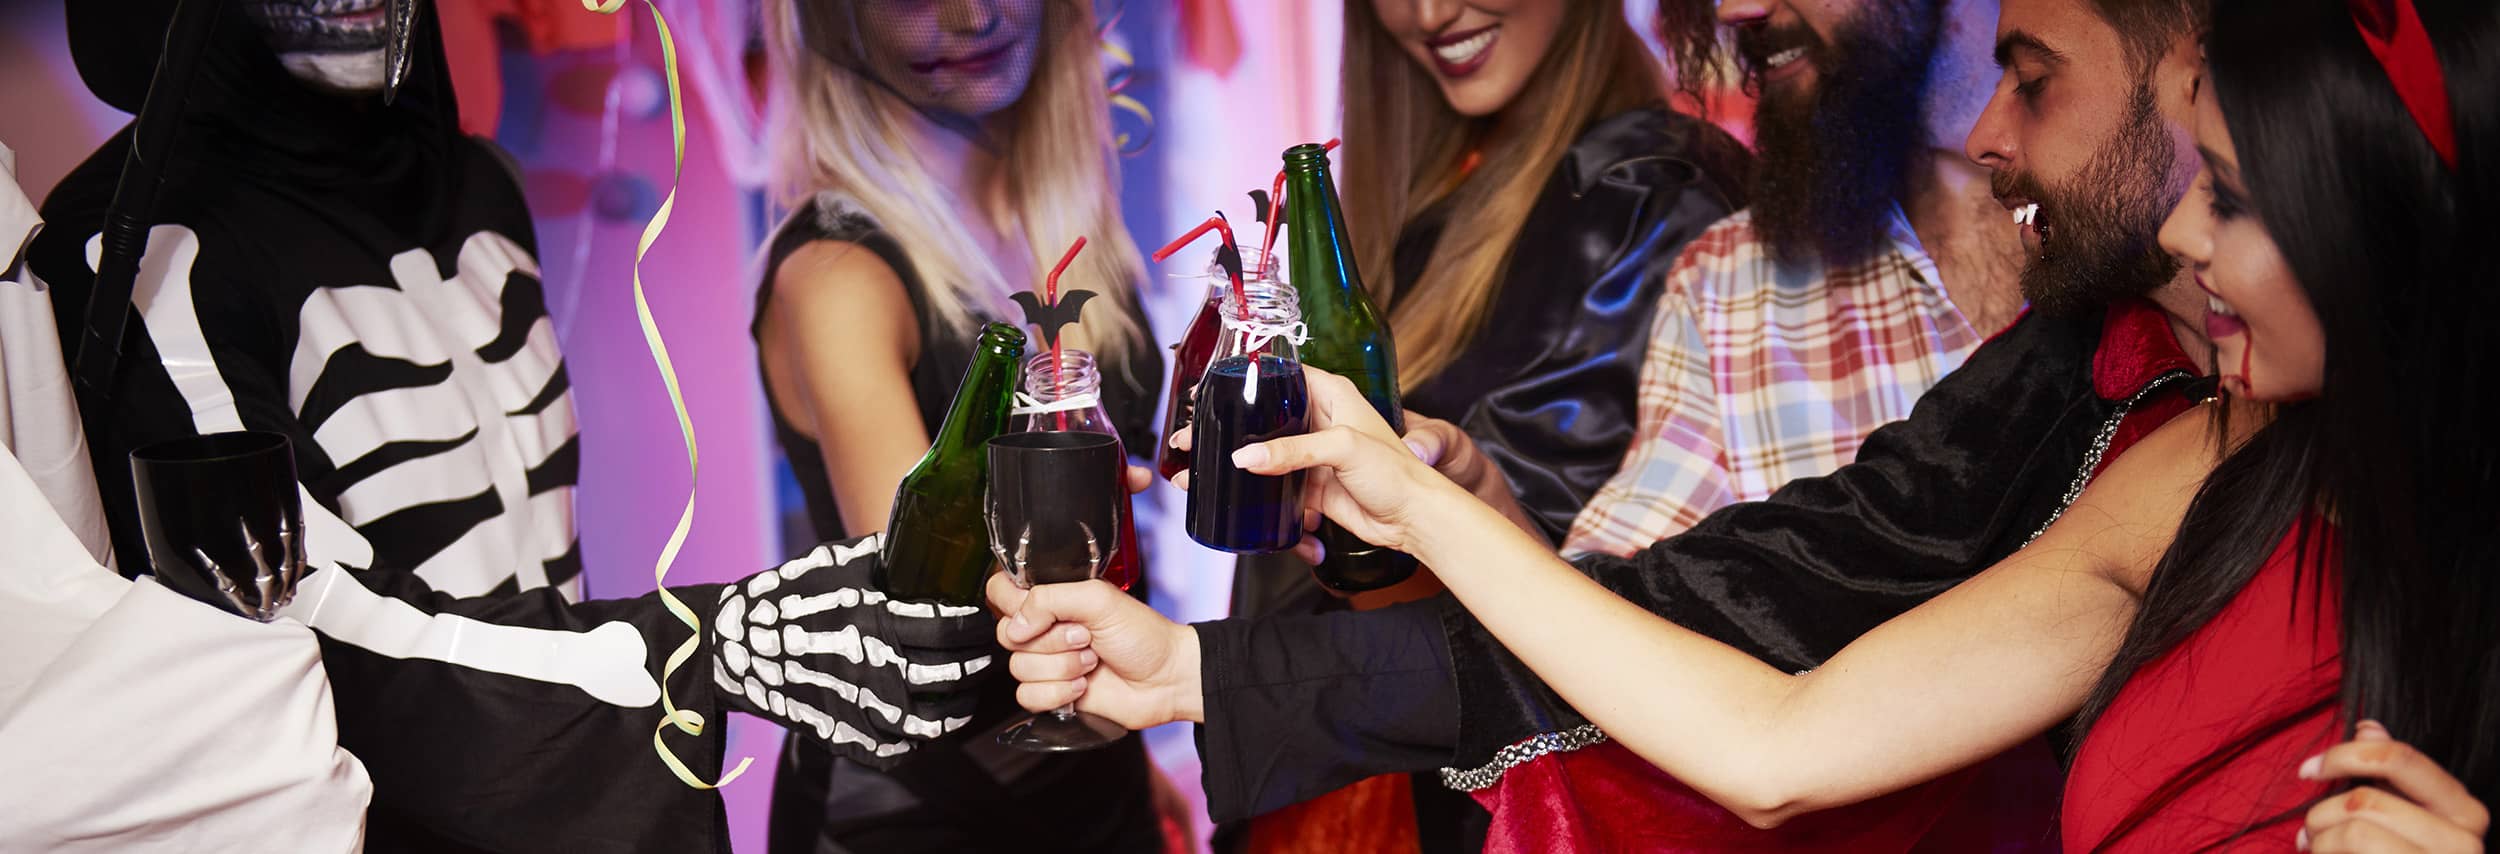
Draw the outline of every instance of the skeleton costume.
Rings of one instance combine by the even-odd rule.
[[[461,135],[432,11],[413,10],[408,78],[388,105],[373,94],[384,37],[383,0],[267,0],[224,15],[200,61],[156,207],[109,396],[84,411],[104,504],[125,572],[146,569],[127,454],[161,439],[245,428],[282,432],[292,439],[302,488],[311,568],[284,615],[313,628],[336,696],[338,743],[364,762],[374,781],[366,844],[371,851],[727,851],[721,798],[678,782],[653,751],[663,659],[687,634],[656,598],[573,602],[581,568],[572,515],[578,448],[564,363],[542,301],[530,220],[512,173],[490,147]],[[828,546],[737,583],[677,589],[707,620],[706,652],[668,678],[671,700],[712,722],[701,738],[670,732],[670,744],[699,775],[720,767],[723,711],[736,708],[785,724],[860,762],[887,766],[966,719],[970,681],[990,663],[992,625],[976,611],[892,602],[871,587],[874,535]],[[126,128],[61,183],[47,202],[30,263],[50,283],[67,341],[82,333],[103,215],[133,134]],[[139,107],[172,3],[67,3],[74,58],[91,89],[126,111]]]

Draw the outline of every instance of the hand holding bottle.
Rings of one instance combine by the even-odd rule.
[[[1404,432],[1395,346],[1387,320],[1363,287],[1332,176],[1327,145],[1311,144],[1290,147],[1283,153],[1287,212],[1286,219],[1291,281],[1299,294],[1310,337],[1300,356],[1303,363],[1343,376],[1364,394],[1393,435]],[[1324,521],[1315,533],[1324,553],[1312,574],[1322,586],[1339,595],[1391,588],[1413,576],[1419,565],[1412,555]]]
[[[1310,433],[1244,445],[1231,458],[1235,466],[1255,474],[1277,475],[1306,470],[1303,508],[1326,516],[1366,542],[1407,552],[1416,550],[1410,522],[1429,496],[1468,493],[1418,458],[1418,451],[1399,437],[1352,382],[1324,371],[1305,367]],[[1188,448],[1194,431],[1185,429],[1174,436],[1175,445]],[[1190,488],[1186,473],[1173,481],[1184,489]],[[1306,551],[1314,545],[1307,536],[1302,547]]]
[[[881,537],[875,535],[822,545],[803,556],[725,587],[713,609],[707,637],[715,683],[734,707],[822,741],[840,755],[876,768],[890,767],[921,743],[959,729],[971,720],[981,676],[992,668],[991,629],[986,615],[978,606],[898,601],[874,585]]]

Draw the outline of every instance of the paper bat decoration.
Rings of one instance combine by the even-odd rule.
[[[1229,277],[1230,281],[1237,283],[1241,281],[1244,274],[1243,260],[1237,248],[1227,242],[1219,246],[1215,252],[1214,261]]]
[[[1037,327],[1047,346],[1056,346],[1063,326],[1080,321],[1081,311],[1086,302],[1097,296],[1094,292],[1082,289],[1073,289],[1061,293],[1057,302],[1047,306],[1043,305],[1039,296],[1029,291],[1016,292],[1011,296],[1024,313],[1027,325]]]

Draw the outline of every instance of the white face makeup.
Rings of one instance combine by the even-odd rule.
[[[980,120],[1014,105],[1025,93],[1040,60],[1046,11],[1043,0],[949,0],[901,2],[894,0],[842,0],[856,3],[857,28],[870,72],[914,106],[926,112]]]
[[[290,73],[320,90],[343,94],[372,94],[381,92],[385,84],[389,5],[387,0],[253,0],[242,7]]]

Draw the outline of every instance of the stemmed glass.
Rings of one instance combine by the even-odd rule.
[[[301,500],[289,438],[282,434],[264,431],[238,431],[181,438],[147,445],[130,453],[142,534],[150,561],[160,583],[199,601],[263,622],[271,622],[292,598],[305,566]]]
[[[1101,577],[1119,549],[1119,514],[1123,461],[1116,436],[1082,431],[1045,431],[1003,434],[988,441],[989,479],[984,508],[991,549],[1019,588],[1040,584],[1081,582]],[[997,738],[1002,745],[1038,752],[1060,752],[1101,748],[1117,741],[1129,731],[1108,719],[1075,710],[1073,703],[1012,725]]]

